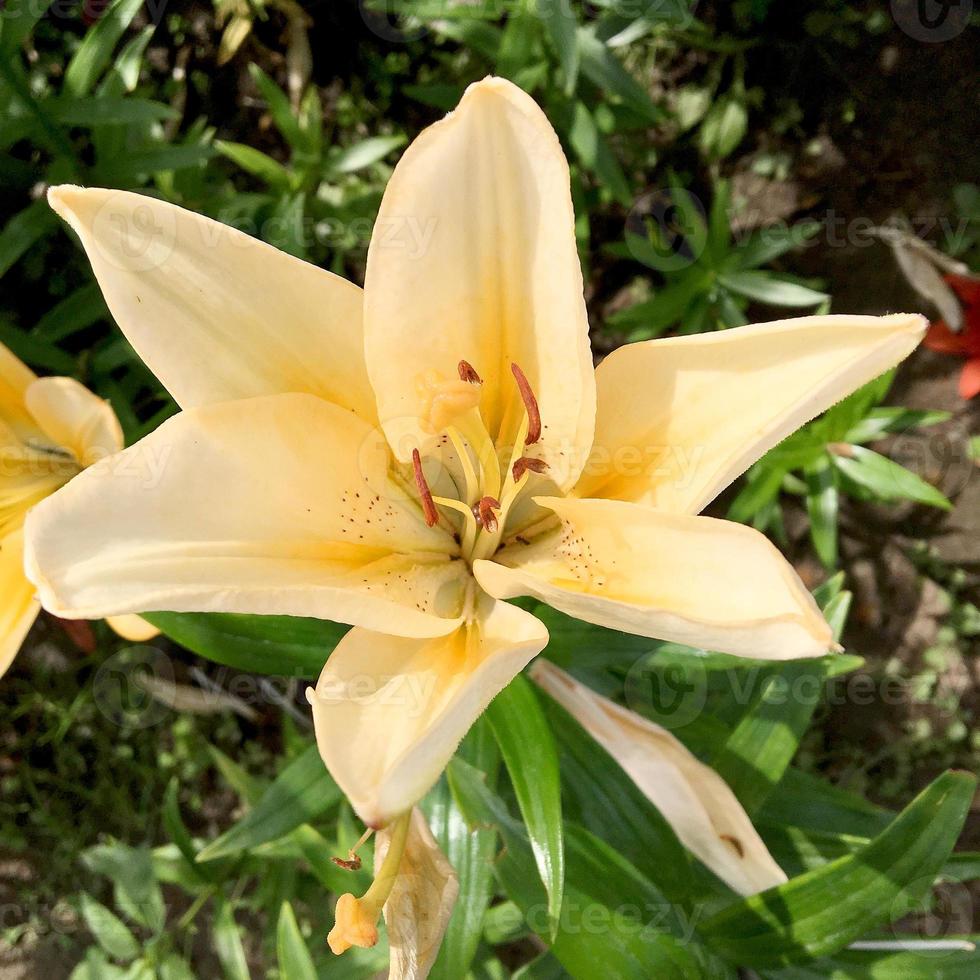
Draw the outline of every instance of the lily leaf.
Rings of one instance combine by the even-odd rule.
[[[221,613],[193,614],[154,612],[144,617],[173,640],[195,653],[221,664],[254,673],[312,679],[317,678],[330,653],[347,631],[348,627],[322,620],[281,616],[259,616]]]
[[[536,694],[528,681],[520,674],[490,705],[488,716],[513,785],[529,835],[535,863],[548,895],[548,913],[552,936],[556,933],[562,902],[564,863],[560,781],[557,750],[553,736]]]
[[[316,745],[311,745],[287,765],[265,792],[254,808],[236,824],[200,852],[198,861],[207,861],[248,850],[281,837],[324,812],[339,802],[341,795],[340,789],[327,772],[320,758]]]
[[[919,898],[926,892],[952,850],[967,815],[976,786],[976,778],[966,773],[946,772],[925,789],[882,833],[860,850],[793,879],[788,883],[735,902],[703,923],[698,931],[728,961],[757,968],[779,967],[838,952],[863,935],[901,912],[901,901]]]

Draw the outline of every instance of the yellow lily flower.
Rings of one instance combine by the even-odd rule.
[[[320,754],[366,824],[380,828],[407,811],[431,786],[477,715],[548,642],[544,625],[505,598],[529,594],[581,619],[648,636],[765,659],[819,656],[832,645],[831,632],[795,572],[763,535],[743,526],[695,515],[709,500],[787,433],[912,351],[926,327],[922,317],[813,317],[623,347],[593,371],[566,162],[555,133],[533,99],[507,81],[490,78],[470,86],[456,111],[418,136],[391,175],[370,246],[364,290],[225,226],[153,199],[113,190],[54,187],[48,199],[80,237],[118,325],[184,410],[121,457],[135,466],[94,466],[30,515],[26,562],[46,607],[67,618],[170,609],[315,616],[353,625],[329,658],[311,698]]]
[[[89,465],[123,448],[123,433],[109,404],[72,379],[61,377],[39,378],[4,346],[0,344],[0,677],[7,671],[41,608],[23,568],[23,524],[28,511],[37,503],[52,494]]]

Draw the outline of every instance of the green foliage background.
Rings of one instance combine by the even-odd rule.
[[[72,375],[111,400],[132,443],[177,409],[113,325],[81,251],[43,201],[47,185],[66,182],[140,190],[240,227],[292,253],[359,281],[374,215],[399,150],[485,73],[503,74],[535,95],[553,122],[569,155],[596,350],[604,352],[627,340],[728,328],[749,320],[832,309],[825,283],[795,271],[794,256],[821,234],[817,219],[740,231],[732,165],[750,142],[802,132],[801,108],[761,84],[772,46],[787,42],[785,20],[768,0],[723,4],[424,0],[298,5],[292,0],[222,0],[210,5],[133,0],[54,5],[10,1],[0,15],[0,339],[39,372]],[[901,950],[895,941],[939,921],[945,940],[975,925],[936,917],[936,906],[980,876],[980,855],[953,850],[973,798],[973,779],[959,772],[942,774],[895,813],[816,777],[798,753],[825,691],[862,661],[853,655],[800,664],[757,663],[616,634],[539,609],[554,638],[545,654],[603,692],[663,723],[727,779],[792,880],[761,896],[740,900],[684,851],[670,827],[576,723],[521,678],[497,699],[423,806],[461,878],[461,897],[433,977],[556,977],[974,977],[980,958],[964,949]],[[164,650],[183,685],[226,688],[243,672],[289,679],[273,688],[256,685],[259,713],[198,710],[147,719],[146,706],[113,722],[96,694],[100,666],[140,662],[97,624],[90,654],[82,658],[53,622],[42,623],[31,642],[38,656],[5,680],[2,850],[39,862],[0,924],[10,945],[48,944],[73,966],[72,977],[369,977],[386,966],[385,946],[332,959],[322,942],[332,920],[330,896],[366,883],[329,862],[359,837],[359,825],[313,748],[301,693],[344,631],[331,623],[160,614]],[[949,413],[890,406],[890,375],[869,385],[783,443],[753,468],[727,503],[729,517],[759,526],[786,547],[786,502],[799,501],[809,520],[810,551],[827,573],[817,596],[840,633],[851,601],[839,568],[839,513],[851,503],[951,508],[942,490],[868,445],[945,421]],[[831,58],[895,30],[885,5],[821,1],[794,17],[792,37],[809,56]],[[977,267],[977,192],[964,183],[951,205],[962,217],[957,252]],[[955,599],[957,639],[980,633],[980,619],[955,568],[937,575]],[[784,152],[758,153],[753,166],[770,175],[788,166]]]

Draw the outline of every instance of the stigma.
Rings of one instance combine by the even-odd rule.
[[[481,386],[479,375],[467,362],[461,361],[459,365],[459,378],[446,378],[431,370],[424,373],[417,381],[417,390],[420,395],[422,428],[430,434],[437,434],[443,431],[462,415],[479,406],[481,395]],[[464,365],[467,373],[464,378]]]

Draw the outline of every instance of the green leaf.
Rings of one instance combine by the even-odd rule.
[[[578,158],[587,169],[593,170],[616,200],[627,206],[631,203],[632,198],[629,185],[619,163],[599,129],[589,109],[581,101],[574,104],[572,122],[568,132],[569,143]]]
[[[74,374],[76,369],[75,360],[55,345],[40,336],[25,333],[10,325],[0,322],[0,341],[22,360],[34,367],[56,374],[69,376]]]
[[[290,171],[280,163],[261,151],[247,145],[230,141],[216,140],[214,146],[219,153],[271,187],[280,190],[290,189],[293,177]]]
[[[901,900],[915,900],[926,892],[953,848],[972,802],[977,779],[969,774],[948,772],[933,782],[882,833],[860,850],[759,894],[735,902],[700,925],[700,934],[729,961],[757,968],[777,967],[836,953],[862,935],[902,913]]]
[[[838,656],[819,659],[790,662],[774,665],[775,674],[767,681],[757,699],[738,724],[712,764],[715,769],[731,788],[750,816],[757,812],[779,782],[793,758],[823,693],[824,684],[831,670],[838,669]]]
[[[886,829],[894,816],[890,811],[873,805],[862,797],[833,786],[825,780],[796,769],[789,769],[785,774],[778,793],[771,795],[757,818],[758,822],[778,827],[795,825],[820,832],[831,826],[839,833],[871,838]]]
[[[235,920],[231,903],[220,899],[216,904],[212,929],[213,949],[220,963],[226,980],[250,980],[251,975],[249,969],[240,930]],[[289,976],[284,974],[284,979]]]
[[[731,93],[715,101],[702,122],[699,134],[699,144],[704,155],[710,159],[717,160],[724,158],[734,150],[746,135],[748,123],[748,114],[745,102]]]
[[[125,962],[135,959],[139,955],[140,947],[130,930],[113,912],[84,892],[80,896],[81,912],[87,927],[101,947],[113,959]]]
[[[173,640],[190,650],[213,661],[245,671],[276,676],[288,676],[305,679],[317,678],[331,652],[347,632],[349,627],[317,619],[296,617],[229,614],[183,614],[156,612],[145,617]]]
[[[47,12],[51,0],[39,0],[35,3],[21,4],[0,14],[0,57],[9,59],[14,53],[32,33],[36,25]]]
[[[122,82],[124,90],[131,93],[137,86],[145,52],[151,38],[155,32],[155,25],[151,24],[143,28],[140,33],[126,44],[115,61],[113,68]]]
[[[190,873],[202,883],[207,881],[207,870],[197,865],[197,850],[180,814],[178,795],[178,782],[175,776],[169,783],[165,794],[162,814],[165,829],[169,838],[177,846],[190,868]]]
[[[834,570],[838,562],[838,488],[834,467],[828,454],[823,453],[804,468],[804,476],[807,486],[807,509],[810,521],[810,536],[818,556],[827,570]]]
[[[50,309],[35,325],[33,333],[53,343],[63,340],[87,328],[99,320],[109,318],[108,310],[97,283],[92,282],[77,289]]]
[[[770,465],[766,461],[750,470],[744,485],[730,505],[727,516],[729,520],[748,524],[760,511],[778,497],[786,471],[782,467]]]
[[[311,150],[308,137],[302,128],[287,95],[280,88],[255,62],[248,64],[249,74],[266,101],[271,117],[282,135],[294,150],[305,151]]]
[[[617,58],[590,28],[579,27],[577,31],[577,41],[582,73],[594,84],[608,93],[616,96],[648,122],[656,122],[663,116],[662,111],[652,103],[646,91],[623,66]]]
[[[0,233],[0,278],[4,275],[37,241],[58,225],[57,218],[45,200],[39,198],[8,220]]]
[[[693,85],[685,85],[676,90],[674,100],[674,109],[681,132],[685,132],[702,120],[711,107],[712,92],[710,88]]]
[[[110,63],[115,46],[143,5],[143,0],[115,0],[88,31],[65,70],[63,90],[67,96],[81,97],[89,93],[104,70]]]
[[[561,912],[564,866],[560,780],[557,750],[554,739],[534,690],[522,675],[518,675],[491,703],[487,714],[513,785],[528,832],[535,862],[548,896],[548,913],[553,936]]]
[[[120,160],[100,163],[99,177],[108,184],[125,184],[159,172],[176,171],[201,166],[214,156],[215,151],[211,146],[200,144],[162,146],[128,153]]]
[[[277,950],[279,970],[283,980],[317,980],[316,968],[301,934],[290,903],[286,900],[281,907],[277,930]]]
[[[405,144],[406,138],[404,134],[399,134],[388,136],[379,136],[366,139],[344,149],[340,153],[332,162],[330,169],[338,173],[351,173],[382,160],[394,150]]]
[[[147,927],[156,935],[163,931],[166,919],[166,910],[160,886],[154,875],[151,852],[144,848],[134,848],[118,843],[113,843],[92,847],[83,854],[82,861],[89,870],[107,877],[114,883],[114,903],[127,917]]]
[[[845,950],[832,958],[819,960],[799,967],[788,967],[782,970],[768,971],[764,974],[766,980],[921,980],[975,980],[980,970],[980,950],[964,951],[949,950],[940,942],[921,941],[917,936],[909,937],[895,936],[893,942],[898,947],[907,942],[913,949],[888,951],[868,950]]]
[[[718,280],[723,286],[749,299],[775,306],[792,307],[800,307],[815,306],[828,298],[826,294],[777,277],[771,273],[756,271],[742,271],[720,274]]]
[[[342,799],[340,789],[327,772],[315,744],[306,749],[283,769],[258,802],[242,819],[199,853],[198,861],[206,861],[241,852],[278,839],[303,824],[323,814]]]
[[[252,806],[258,802],[265,790],[265,785],[263,781],[254,777],[213,745],[207,744],[206,748],[215,766],[226,781],[245,802]]]
[[[494,893],[492,864],[497,845],[497,835],[494,829],[470,828],[450,790],[447,779],[443,778],[426,798],[423,805],[432,831],[445,855],[458,874],[459,892],[439,953],[430,973],[430,980],[455,980],[467,976],[483,932],[484,917]],[[467,736],[460,748],[459,755],[485,773],[496,771],[500,755],[487,723],[482,717]]]
[[[680,322],[693,301],[705,288],[706,276],[702,270],[694,269],[691,273],[657,291],[652,298],[610,316],[606,321],[609,327],[630,332],[630,339],[634,340],[657,336],[669,328]],[[642,262],[644,256],[638,256]]]
[[[557,53],[563,76],[563,90],[566,96],[571,96],[575,91],[577,83],[580,59],[577,35],[577,20],[570,5],[562,0],[535,0],[536,13],[544,28],[549,41]]]
[[[847,455],[835,454],[833,458],[835,465],[851,480],[869,490],[877,498],[888,501],[906,499],[945,510],[952,510],[952,504],[944,494],[909,470],[864,446],[850,446]]]
[[[758,229],[735,248],[733,255],[736,267],[746,271],[765,265],[789,251],[800,247],[820,230],[820,222],[809,219],[790,226],[777,226]]]
[[[49,101],[46,105],[53,119],[62,124],[89,128],[102,125],[148,123],[176,118],[180,115],[168,105],[148,99],[131,97],[111,98],[103,96],[91,96],[63,100]]]
[[[864,418],[857,420],[842,436],[843,441],[853,444],[860,444],[874,441],[892,433],[904,433],[914,429],[935,425],[946,421],[951,417],[951,413],[944,411],[915,410],[902,407],[878,407],[870,410]]]
[[[683,925],[678,909],[618,853],[585,830],[570,823],[566,827],[569,850],[565,908],[551,950],[569,976],[578,980],[591,980],[596,977],[614,977],[618,980],[700,980],[732,974],[718,972],[716,966],[689,937],[682,939]],[[480,772],[459,759],[453,759],[447,771],[453,794],[472,825],[493,825],[500,831],[505,847],[493,866],[507,895],[519,906],[530,928],[547,938],[551,924],[541,913],[545,896],[539,878],[535,873],[531,847],[522,825],[512,817],[503,801],[487,787]]]

